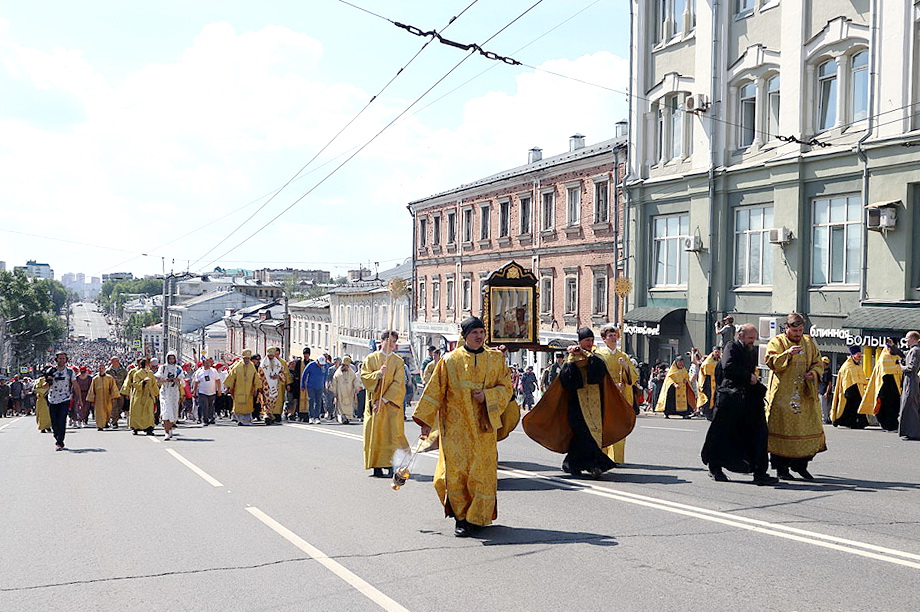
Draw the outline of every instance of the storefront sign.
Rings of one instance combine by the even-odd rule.
[[[643,336],[660,336],[660,324],[654,327],[649,327],[644,323],[640,325],[624,325],[623,330],[625,334],[633,334]]]
[[[808,332],[814,338],[832,338],[842,340],[848,346],[861,346],[874,348],[886,346],[887,336],[853,335],[849,330],[834,328],[819,328],[813,325]],[[906,338],[901,338],[898,342],[898,346],[903,349],[907,349],[907,342]]]

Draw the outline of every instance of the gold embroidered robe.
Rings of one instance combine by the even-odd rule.
[[[610,376],[628,403],[632,408],[634,400],[633,386],[638,379],[638,371],[628,355],[619,349],[613,350],[606,346],[595,348],[595,353],[602,359],[607,367]],[[615,463],[625,463],[625,438],[613,444],[602,449]],[[625,360],[626,365],[622,366],[619,362],[620,357]]]
[[[398,449],[407,449],[409,445],[404,432],[404,418],[403,405],[406,391],[405,384],[404,360],[394,353],[387,355],[380,351],[376,351],[367,357],[362,364],[361,373],[361,381],[367,391],[364,419],[364,455],[365,469],[392,467],[394,455]],[[382,379],[378,377],[384,363],[387,367]],[[373,408],[380,401],[379,410],[375,413]]]
[[[819,349],[811,337],[804,334],[801,343],[804,351],[797,355],[782,354],[794,345],[783,333],[771,339],[767,346],[766,365],[772,370],[766,400],[766,410],[769,434],[768,441],[768,452],[787,458],[809,458],[826,449],[826,444],[823,421],[817,389],[824,367]],[[809,381],[804,375],[810,371],[814,377]]]

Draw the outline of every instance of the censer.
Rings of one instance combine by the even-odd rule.
[[[393,490],[399,490],[410,479],[413,466],[416,458],[422,447],[426,441],[426,438],[420,436],[414,447],[402,460],[398,466],[394,469],[393,476],[393,482],[392,486]]]

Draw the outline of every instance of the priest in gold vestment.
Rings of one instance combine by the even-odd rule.
[[[365,469],[373,469],[373,477],[391,477],[394,454],[399,450],[409,447],[404,431],[404,416],[403,407],[406,390],[405,381],[405,361],[395,353],[398,341],[398,333],[394,331],[384,331],[381,337],[380,348],[365,359],[361,368],[361,381],[366,391],[366,401],[364,423],[364,457]]]
[[[657,400],[655,411],[664,413],[667,419],[672,415],[678,415],[689,420],[696,404],[696,399],[690,384],[689,374],[685,366],[684,355],[678,355],[667,372],[665,380]]]
[[[514,396],[510,372],[502,352],[484,346],[485,332],[483,321],[477,317],[469,317],[460,324],[465,344],[437,361],[413,417],[422,428],[422,435],[427,436],[433,427],[439,428],[440,452],[434,478],[434,485],[447,516],[455,518],[455,536],[466,537],[480,527],[488,525],[497,517],[497,443],[503,423],[502,416]]]
[[[50,411],[47,400],[47,395],[50,389],[50,386],[45,376],[41,376],[36,379],[34,389],[36,396],[36,420],[38,429],[43,433],[51,432],[51,422]]]
[[[859,410],[860,414],[875,415],[881,428],[886,431],[897,431],[899,424],[900,403],[903,373],[898,355],[892,353],[892,346],[886,346],[879,356],[862,398]]]
[[[601,327],[600,334],[605,346],[597,348],[594,353],[603,360],[607,368],[609,375],[631,408],[634,404],[634,394],[633,385],[638,381],[638,370],[628,355],[618,348],[617,344],[621,336],[618,326],[614,324],[608,324]],[[625,463],[625,438],[612,445],[603,448],[603,451],[617,464]]]
[[[805,323],[804,317],[796,312],[787,317],[785,332],[772,338],[767,346],[766,365],[772,370],[766,401],[768,432],[768,447],[771,463],[781,480],[795,480],[790,471],[794,471],[807,480],[814,479],[807,469],[808,464],[817,453],[826,450],[826,443],[821,410],[817,392],[818,383],[825,367],[819,349],[811,337],[803,334]]]
[[[109,422],[116,398],[120,398],[120,392],[113,376],[107,373],[106,367],[103,365],[100,369],[99,374],[94,376],[87,394],[87,401],[94,406],[94,417],[99,431],[109,427]]]
[[[830,417],[834,427],[841,426],[857,429],[862,429],[868,426],[868,420],[866,416],[858,412],[868,381],[862,366],[862,354],[859,346],[849,346],[850,356],[844,363],[839,370],[831,407]]]
[[[237,421],[238,425],[251,425],[254,406],[254,397],[261,392],[261,383],[256,366],[251,362],[252,350],[244,349],[241,354],[243,358],[232,365],[224,384],[232,398],[234,416]]]
[[[130,396],[129,425],[135,436],[143,429],[150,436],[154,435],[154,422],[155,404],[159,388],[154,375],[147,367],[148,361],[145,357],[137,361],[137,367],[130,371],[124,383],[120,394]]]
[[[697,408],[704,417],[711,421],[713,417],[716,389],[718,385],[716,379],[716,370],[721,358],[721,349],[717,347],[706,357],[700,366],[697,382]]]

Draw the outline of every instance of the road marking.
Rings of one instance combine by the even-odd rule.
[[[0,431],[1,431],[14,424],[23,418],[24,417],[16,417],[14,420],[2,426],[0,426]]]
[[[603,487],[589,483],[577,482],[529,471],[499,467],[498,472],[515,477],[550,482],[562,488],[673,513],[730,526],[749,531],[800,542],[915,569],[920,569],[920,555],[858,541],[796,528],[733,514]],[[419,456],[437,458],[437,454],[425,453]],[[321,433],[334,434],[320,429],[313,430]]]
[[[159,443],[162,441],[155,436],[146,436],[147,438],[153,442]]]
[[[222,487],[222,484],[190,461],[174,450],[167,448],[166,451],[214,487]]]
[[[323,429],[319,428],[315,425],[311,426],[298,424],[289,424],[290,427],[311,431],[315,431],[329,435],[341,437],[349,439],[363,441],[363,435],[337,431],[329,429]]]
[[[673,427],[646,426],[640,426],[640,428],[651,429],[667,430],[676,431],[691,432],[695,432],[699,430],[688,429]]]
[[[273,519],[257,508],[253,507],[246,507],[248,512],[291,543],[385,610],[396,612],[408,612],[407,609],[337,562],[331,559],[325,554]]]

